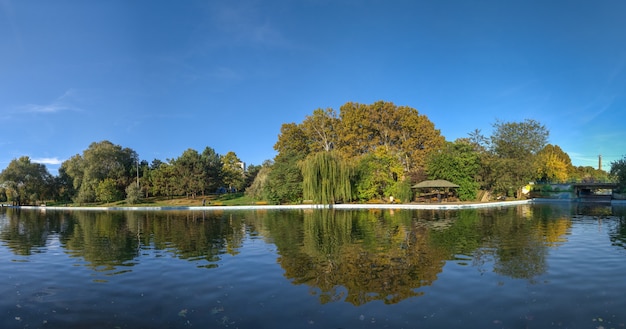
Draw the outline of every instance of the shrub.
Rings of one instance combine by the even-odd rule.
[[[139,186],[135,183],[130,183],[125,190],[126,194],[126,202],[129,204],[138,204],[141,198],[141,190]]]

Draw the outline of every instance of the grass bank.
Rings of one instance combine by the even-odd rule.
[[[230,193],[228,194],[214,195],[198,196],[194,198],[182,197],[150,197],[141,199],[139,203],[133,204],[129,204],[124,200],[107,203],[90,203],[86,204],[58,202],[52,202],[46,203],[47,206],[68,207],[87,207],[91,206],[96,207],[181,207],[213,206],[245,206],[259,204],[243,193]]]

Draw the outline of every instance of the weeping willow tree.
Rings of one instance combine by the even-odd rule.
[[[351,179],[353,175],[353,171],[352,167],[333,152],[328,152],[322,151],[310,155],[300,163],[303,179],[303,195],[305,199],[311,200],[316,203],[327,204],[333,204],[339,201],[347,202],[352,200],[352,192]]]

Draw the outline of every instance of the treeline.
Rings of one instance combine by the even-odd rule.
[[[428,118],[413,108],[380,101],[372,104],[345,103],[337,113],[334,109],[317,109],[300,123],[283,123],[274,148],[278,153],[274,159],[265,161],[262,165],[244,168],[243,163],[233,151],[221,156],[208,146],[201,152],[189,148],[179,158],[148,162],[140,159],[135,151],[106,141],[91,144],[85,151],[63,162],[56,177],[49,174],[44,165],[34,163],[27,157],[15,158],[0,174],[0,200],[21,204],[52,200],[81,203],[108,202],[126,199],[130,204],[148,196],[187,196],[192,198],[209,193],[232,191],[244,191],[253,198],[274,203],[297,203],[309,200],[326,203],[380,200],[392,197],[404,202],[413,200],[412,185],[426,179],[445,179],[459,185],[458,195],[461,200],[475,200],[480,189],[495,195],[522,197],[522,188],[530,182],[626,181],[626,161],[622,160],[612,163],[610,174],[592,167],[574,167],[570,158],[559,146],[548,144],[549,131],[543,124],[531,119],[520,122],[494,122],[491,136],[484,136],[478,128],[466,137],[448,142]]]
[[[494,122],[492,136],[484,136],[479,129],[469,133],[467,137],[448,142],[428,118],[412,108],[380,101],[372,104],[345,103],[337,114],[333,109],[317,109],[300,123],[283,124],[275,149],[278,153],[273,163],[264,165],[248,193],[254,197],[280,203],[311,199],[318,202],[340,202],[395,198],[405,202],[413,199],[411,185],[426,179],[446,179],[460,186],[458,193],[461,200],[475,200],[480,189],[494,194],[521,198],[522,187],[532,181],[551,182],[582,181],[605,181],[610,178],[606,172],[589,167],[574,167],[568,155],[555,145],[548,144],[549,130],[534,119],[521,122]]]
[[[17,205],[39,203],[45,200],[80,203],[111,202],[126,199],[130,204],[139,202],[141,198],[152,196],[178,196],[185,195],[192,198],[210,193],[241,191],[250,185],[258,167],[252,166],[245,172],[243,163],[233,151],[221,156],[208,146],[200,153],[193,149],[188,149],[175,159],[169,159],[165,162],[156,159],[149,163],[145,160],[139,160],[137,153],[131,149],[116,145],[108,141],[93,142],[82,154],[77,154],[61,164],[58,176],[52,177],[43,164],[33,163],[27,156],[12,160],[0,174],[0,201],[13,203]]]

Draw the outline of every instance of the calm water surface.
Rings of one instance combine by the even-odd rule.
[[[322,210],[191,212],[160,211],[148,212],[47,211],[0,209],[0,328],[414,328],[624,328],[626,324],[626,207],[545,204],[486,209],[434,210]]]

